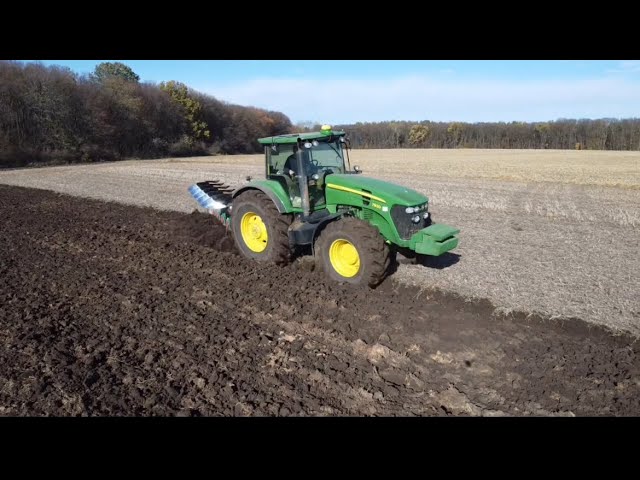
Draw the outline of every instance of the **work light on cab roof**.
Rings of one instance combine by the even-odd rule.
[[[374,287],[384,279],[398,252],[410,257],[423,255],[438,256],[457,247],[459,229],[434,222],[429,209],[429,198],[419,192],[403,186],[362,175],[362,170],[350,162],[350,143],[346,132],[332,129],[331,125],[322,125],[319,131],[287,134],[261,138],[257,141],[265,147],[265,178],[251,181],[235,189],[216,180],[196,183],[188,189],[196,201],[221,221],[231,232],[240,253],[258,262],[286,264],[298,255],[311,254],[320,268],[330,278],[339,282],[368,285]]]

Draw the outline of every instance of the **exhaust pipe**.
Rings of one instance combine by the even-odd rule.
[[[303,159],[303,151],[299,146],[297,153],[297,160],[299,176],[298,175],[299,186],[304,218],[308,217],[310,214],[310,208],[309,193],[307,171],[305,163]]]

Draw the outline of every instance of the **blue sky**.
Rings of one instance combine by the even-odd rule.
[[[395,120],[465,121],[469,122],[516,121],[536,122],[568,118],[619,118],[640,117],[640,61],[636,60],[524,60],[482,60],[426,61],[390,60],[384,61],[358,60],[118,60],[128,65],[145,81],[156,82],[178,80],[197,90],[228,102],[284,112],[294,122],[329,123],[333,124]],[[111,60],[47,60],[42,63],[67,66],[78,73],[90,73],[97,63]]]

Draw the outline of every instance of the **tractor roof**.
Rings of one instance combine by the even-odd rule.
[[[298,142],[298,140],[310,140],[324,138],[328,136],[344,136],[346,132],[342,131],[334,131],[329,128],[324,128],[320,131],[303,133],[295,133],[261,138],[257,140],[261,144],[294,144]]]

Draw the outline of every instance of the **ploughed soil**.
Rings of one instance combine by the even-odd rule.
[[[259,265],[238,255],[224,229],[208,215],[166,212],[70,197],[48,191],[0,186],[0,416],[158,416],[340,416],[489,416],[506,415],[623,416],[640,414],[640,345],[632,338],[577,320],[546,319],[522,313],[496,314],[488,302],[471,302],[445,293],[399,286],[391,277],[376,289],[347,287],[329,282],[305,257],[286,267]]]

